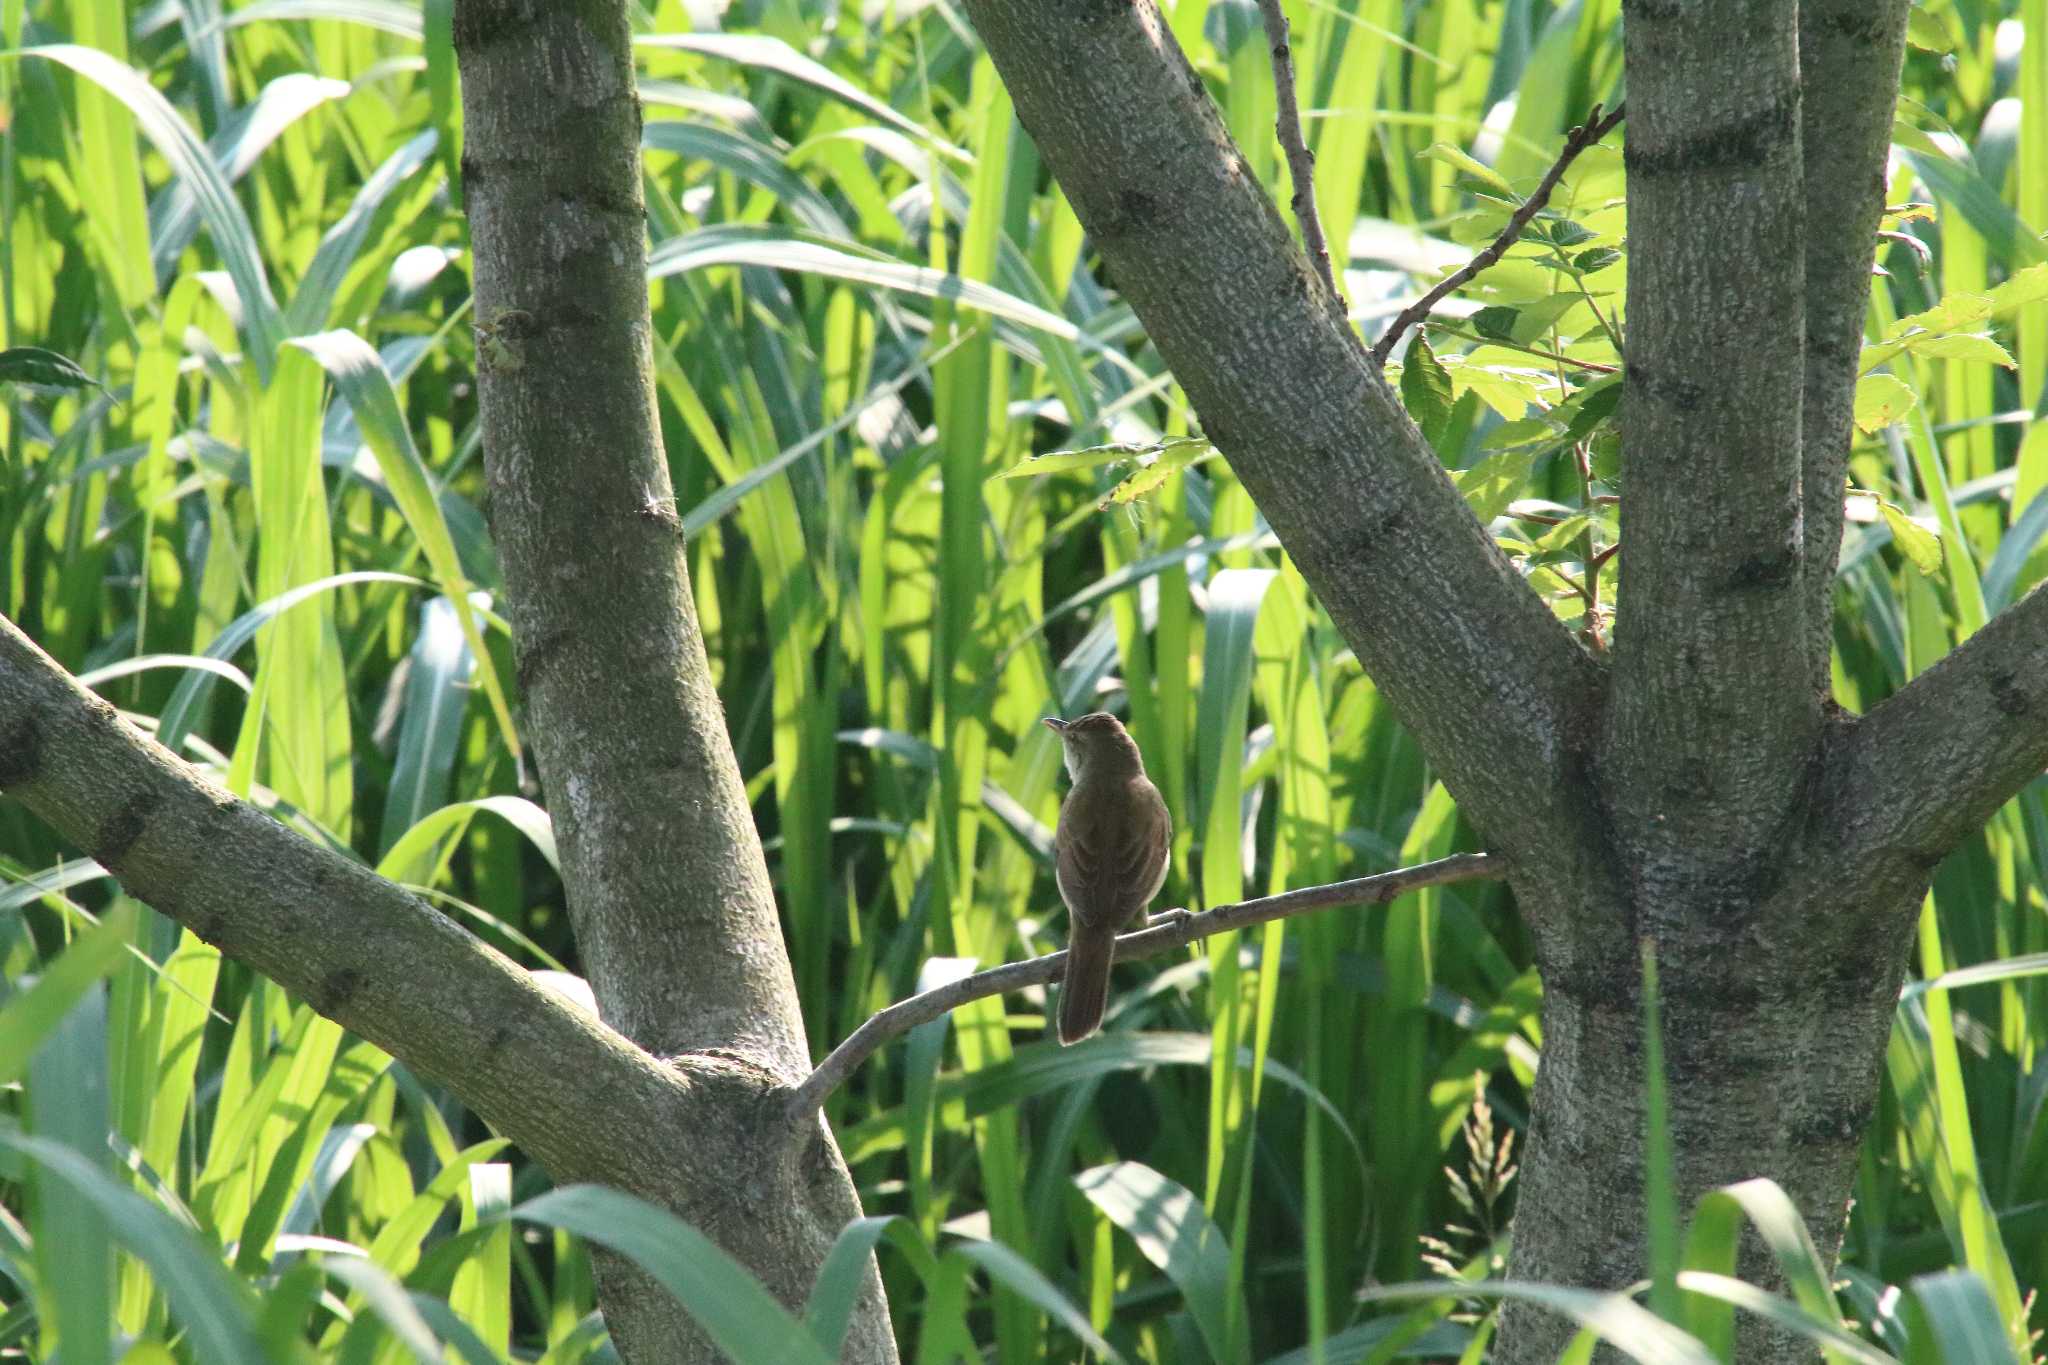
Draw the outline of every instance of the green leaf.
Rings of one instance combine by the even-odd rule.
[[[930,130],[795,49],[779,38],[755,34],[703,32],[635,35],[634,46],[680,49],[768,71],[805,85],[857,109],[958,161],[968,160],[964,151],[934,137]]]
[[[1570,247],[1595,239],[1599,234],[1570,219],[1558,219],[1548,225],[1546,229],[1548,240],[1561,247]]]
[[[1601,377],[1579,391],[1567,405],[1570,410],[1564,440],[1575,443],[1586,439],[1609,417],[1618,409],[1623,394],[1622,375]]]
[[[1212,1066],[1215,1055],[1214,1039],[1208,1034],[1112,1030],[1069,1048],[1053,1042],[1023,1045],[1009,1058],[973,1071],[940,1076],[936,1104],[973,1119],[1038,1095],[1082,1085],[1096,1076],[1167,1066]],[[901,1140],[904,1127],[901,1109],[883,1110],[847,1128],[839,1137],[850,1164],[857,1165],[877,1151],[893,1149]],[[1299,1073],[1270,1058],[1265,1063],[1264,1076],[1302,1095],[1342,1137],[1364,1172],[1364,1157],[1358,1138],[1341,1112]],[[1240,1069],[1251,1066],[1251,1049],[1240,1048],[1236,1060]]]
[[[1189,1190],[1148,1166],[1131,1160],[1092,1168],[1075,1176],[1075,1184],[1111,1221],[1133,1238],[1143,1255],[1174,1282],[1216,1362],[1243,1359],[1244,1350],[1232,1347],[1228,1326],[1230,1251],[1223,1233]],[[1246,1321],[1241,1310],[1235,1320]]]
[[[1559,432],[1545,414],[1502,422],[1485,435],[1479,443],[1479,449],[1522,449],[1526,454],[1529,447],[1548,446],[1559,439]]]
[[[1359,1300],[1374,1303],[1423,1302],[1475,1297],[1527,1303],[1570,1318],[1597,1333],[1610,1344],[1644,1365],[1715,1365],[1715,1359],[1693,1336],[1661,1320],[1623,1293],[1608,1293],[1551,1284],[1498,1280],[1471,1282],[1429,1282],[1376,1286],[1359,1291]]]
[[[1098,505],[1098,510],[1105,510],[1112,506],[1129,504],[1146,496],[1162,487],[1178,468],[1162,460],[1148,464],[1119,482]]]
[[[662,1284],[693,1317],[719,1349],[740,1365],[830,1365],[816,1338],[732,1257],[674,1214],[619,1191],[591,1185],[571,1185],[531,1199],[511,1210],[516,1219],[562,1228],[628,1257]]]
[[[1073,321],[988,284],[882,256],[850,242],[818,242],[796,232],[752,224],[720,224],[677,235],[655,244],[649,255],[648,277],[651,281],[716,265],[751,265],[827,277],[953,302],[1070,342],[1083,340]]]
[[[1753,1179],[1711,1191],[1697,1202],[1687,1237],[1680,1285],[1686,1292],[1680,1322],[1711,1347],[1732,1342],[1733,1319],[1727,1305],[1771,1314],[1821,1343],[1829,1365],[1840,1365],[1857,1354],[1843,1355],[1843,1344],[1869,1351],[1839,1330],[1829,1272],[1796,1208],[1781,1187],[1766,1179]],[[1729,1295],[1724,1277],[1735,1269],[1745,1220],[1774,1255],[1797,1304],[1787,1303],[1746,1284]]]
[[[1595,478],[1602,483],[1618,488],[1622,479],[1621,442],[1618,433],[1609,427],[1595,434],[1591,443],[1592,467]]]
[[[912,1224],[899,1216],[868,1216],[854,1219],[842,1229],[821,1266],[805,1308],[805,1323],[822,1348],[837,1360],[875,1249],[884,1235],[915,1248],[920,1278],[929,1283],[934,1268],[930,1254]]]
[[[1511,451],[1486,457],[1453,475],[1455,485],[1481,523],[1489,523],[1502,514],[1524,483],[1531,459],[1525,452]]]
[[[394,501],[418,541],[455,616],[508,751],[518,760],[522,747],[504,690],[485,645],[454,540],[442,513],[432,478],[416,448],[381,356],[354,332],[339,329],[292,339],[289,344],[312,354],[348,405],[385,478]]]
[[[1922,356],[1947,360],[1968,360],[1985,361],[2010,369],[2018,369],[2017,361],[2000,345],[1986,334],[1949,334],[1918,338],[1907,338],[1906,349]]]
[[[1169,478],[1195,461],[1217,452],[1206,440],[1179,438],[1162,444],[1157,453],[1139,457],[1140,468],[1119,482],[1098,505],[1098,510],[1131,503],[1155,491],[1166,483]]]
[[[188,1337],[193,1359],[229,1365],[263,1365],[268,1357],[254,1332],[255,1307],[243,1283],[225,1270],[218,1246],[207,1246],[194,1231],[140,1195],[128,1190],[73,1150],[45,1139],[0,1132],[0,1145],[22,1152],[77,1192],[96,1208],[125,1249],[147,1265]]]
[[[1580,272],[1588,274],[1607,268],[1622,259],[1622,251],[1609,247],[1598,247],[1581,253],[1573,258],[1573,267]]]
[[[1092,1328],[1086,1315],[1081,1312],[1029,1262],[1002,1244],[982,1239],[964,1238],[955,1244],[949,1255],[971,1261],[990,1275],[991,1280],[1013,1291],[1048,1314],[1083,1342],[1100,1358],[1121,1363],[1124,1358]]]
[[[1451,378],[1430,347],[1424,335],[1419,330],[1411,342],[1404,360],[1400,381],[1401,398],[1410,415],[1434,448],[1440,443],[1448,425],[1454,400]]]
[[[1914,1278],[1910,1283],[1908,1297],[1912,1347],[1907,1359],[1914,1365],[2014,1365],[2017,1356],[2000,1320],[1997,1305],[1983,1280],[1973,1271],[1958,1268]]]
[[[1854,426],[1865,435],[1871,434],[1899,420],[1914,407],[1918,400],[1912,388],[1896,377],[1886,374],[1874,374],[1861,377],[1856,386],[1853,416]]]
[[[1053,451],[1029,457],[993,475],[992,479],[1014,479],[1093,468],[1120,462],[1158,461],[1169,465],[1169,470],[1182,467],[1203,455],[1214,453],[1214,446],[1204,438],[1182,437],[1158,442],[1136,443],[1113,443],[1090,447]]]
[[[1763,1319],[1817,1344],[1827,1365],[1898,1365],[1891,1355],[1848,1333],[1838,1323],[1839,1314],[1830,1301],[1824,1310],[1827,1316],[1818,1316],[1807,1307],[1730,1276],[1688,1269],[1678,1274],[1678,1287],[1695,1299],[1710,1299]],[[1718,1359],[1732,1359],[1732,1344],[1726,1345]],[[1973,1362],[1979,1357],[1963,1357]]]
[[[1519,316],[1519,309],[1496,305],[1483,308],[1472,314],[1469,323],[1478,334],[1489,339],[1505,341],[1513,339],[1515,325]]]
[[[1953,50],[1953,41],[1940,19],[1926,10],[1916,7],[1909,11],[1906,35],[1907,40],[1912,46],[1935,53],[1947,53]]]
[[[1884,339],[1889,340],[1905,337],[1915,332],[1945,333],[1979,325],[1992,316],[1996,305],[1989,294],[1960,292],[1942,297],[1932,308],[1900,318],[1884,330]],[[2028,274],[2043,272],[2044,267],[2031,267]]]
[[[132,902],[125,902],[46,965],[30,987],[16,989],[0,1010],[0,1085],[10,1085],[19,1080],[39,1045],[94,984],[113,971],[124,958],[136,913]]]
[[[126,105],[145,135],[196,197],[239,300],[250,359],[260,380],[268,383],[283,332],[253,227],[222,172],[182,116],[143,73],[99,50],[76,45],[60,44],[27,49],[21,54],[56,61],[88,78]]]
[[[1931,576],[1939,572],[1943,556],[1943,548],[1939,535],[1910,518],[1901,508],[1886,500],[1879,500],[1880,510],[1896,544],[1921,574]]]
[[[10,348],[0,352],[0,383],[13,383],[47,388],[66,389],[92,388],[107,392],[104,386],[64,355],[44,348],[29,346]]]
[[[1422,157],[1446,163],[1472,179],[1491,188],[1516,203],[1521,201],[1504,177],[1460,148],[1444,142],[1436,142],[1421,153]]]
[[[558,876],[560,865],[549,813],[524,797],[496,795],[442,805],[424,816],[394,840],[377,867],[380,874],[391,878],[433,849],[445,838],[466,828],[474,813],[491,813],[503,819],[527,839]]]

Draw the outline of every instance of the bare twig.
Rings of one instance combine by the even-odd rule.
[[[1196,915],[1179,909],[1156,917],[1152,926],[1117,939],[1115,961],[1127,961],[1164,954],[1216,933],[1332,907],[1384,904],[1411,890],[1462,881],[1504,876],[1507,862],[1496,854],[1466,854],[1380,874],[1221,906]],[[789,1097],[786,1113],[793,1123],[804,1123],[833,1091],[882,1046],[911,1029],[976,1000],[1058,980],[1064,970],[1066,954],[1061,951],[983,971],[897,1002],[873,1015],[824,1059]]]
[[[1269,42],[1277,102],[1277,135],[1288,163],[1292,187],[1291,206],[1300,225],[1305,248],[1334,301],[1341,299],[1316,203],[1313,172],[1314,156],[1307,146],[1300,118],[1289,38],[1289,26],[1280,0],[1260,0],[1260,10]]]
[[[1376,364],[1383,365],[1404,331],[1428,316],[1436,303],[1496,263],[1517,239],[1530,221],[1544,208],[1551,193],[1567,168],[1585,148],[1596,143],[1623,120],[1625,105],[1618,105],[1603,117],[1597,104],[1591,109],[1586,123],[1570,131],[1561,152],[1538,186],[1516,211],[1498,237],[1465,266],[1442,281],[1398,315],[1370,352]]]

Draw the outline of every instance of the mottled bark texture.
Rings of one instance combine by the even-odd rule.
[[[1663,974],[1667,1061],[1681,1198],[1758,1175],[1785,1187],[1829,1256],[1838,1252],[1858,1144],[1871,1111],[1915,911],[1935,863],[2048,761],[2048,597],[2036,592],[1863,721],[1837,713],[1825,695],[1827,610],[1840,534],[1842,466],[1906,0],[1638,0],[1625,6],[1630,273],[1622,586],[1614,649],[1605,661],[1583,655],[1496,554],[1348,330],[1333,326],[1302,260],[1152,3],[968,0],[969,12],[1034,137],[1115,280],[1340,629],[1493,850],[1508,855],[1545,984],[1545,1037],[1515,1226],[1513,1275],[1605,1288],[1645,1273],[1639,942],[1654,940]],[[1551,1361],[1573,1329],[1536,1311],[1505,1318],[1496,1360]],[[1743,1359],[1791,1359],[1803,1352],[1746,1324]]]
[[[781,1115],[787,1080],[737,1053],[659,1059],[560,997],[420,900],[356,862],[314,844],[199,775],[70,678],[10,622],[0,619],[0,788],[116,875],[126,890],[426,1076],[433,1076],[564,1183],[590,1181],[618,1187],[675,1210],[744,1262],[787,1304],[802,1306],[826,1248],[859,1208],[829,1136],[814,1119],[795,1142]],[[720,1359],[667,1292],[617,1259],[599,1253],[602,1300],[616,1345],[633,1365]],[[894,1360],[887,1312],[873,1283],[850,1332],[845,1360]]]
[[[640,1046],[691,1073],[710,1067],[725,1082],[687,1130],[637,1133],[638,1141],[726,1153],[720,1177],[636,1191],[667,1204],[723,1245],[792,1308],[800,1308],[838,1232],[860,1207],[836,1147],[815,1119],[799,1143],[784,1142],[776,1097],[803,1077],[810,1059],[769,880],[696,619],[655,411],[639,147],[640,118],[625,5],[599,0],[561,6],[538,0],[459,0],[453,18],[465,113],[464,184],[472,238],[482,421],[493,533],[505,577],[528,725],[556,829],[577,947],[604,1018]],[[648,1364],[714,1358],[710,1346],[653,1281],[613,1258],[601,1265],[606,1313],[627,1359]],[[847,1345],[847,1359],[894,1359],[888,1317],[873,1270]]]
[[[1803,0],[1799,7],[1799,48],[1803,109],[1806,305],[1802,439],[1803,506],[1809,628],[1814,638],[1808,659],[1818,688],[1827,688],[1834,582],[1843,526],[1839,510],[1852,434],[1852,412],[1878,226],[1884,204],[1886,166],[1910,0]]]
[[[0,788],[119,878],[123,889],[418,1071],[443,1079],[465,1104],[549,1167],[558,1180],[632,1180],[637,1155],[588,1141],[589,1114],[610,1110],[636,1122],[674,1121],[688,1085],[617,1033],[537,985],[529,974],[400,887],[300,836],[260,809],[217,786],[121,719],[112,706],[84,689],[9,621],[0,617]]]

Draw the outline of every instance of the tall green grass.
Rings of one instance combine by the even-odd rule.
[[[1471,848],[1473,837],[1219,459],[1160,465],[1135,500],[1112,497],[1143,456],[1002,478],[1033,453],[1188,436],[1194,416],[1112,291],[959,17],[946,7],[744,6],[710,34],[665,0],[638,12],[661,415],[712,665],[770,852],[813,1049],[937,974],[1056,948],[1064,935],[1045,857],[1060,790],[1058,748],[1037,717],[1106,707],[1127,715],[1177,822],[1166,904],[1206,904]],[[301,830],[417,886],[522,963],[574,967],[549,828],[524,769],[481,483],[448,6],[71,2],[1,8],[0,303],[6,342],[70,355],[108,391],[8,389],[0,457],[0,607],[135,719]],[[1542,1042],[1530,949],[1502,891],[1461,886],[1213,941],[1181,962],[1121,974],[1107,1033],[1062,1052],[1035,996],[984,1002],[882,1054],[830,1108],[868,1209],[804,1315],[733,1312],[712,1330],[742,1360],[829,1357],[848,1312],[846,1268],[875,1246],[911,1358],[1346,1361],[1481,1353],[1495,1294],[1531,1293],[1650,1349],[1720,1351],[1729,1307],[1768,1312],[1730,1279],[1733,1228],[1776,1218],[1768,1193],[1734,1192],[1693,1212],[1675,1324],[1606,1297],[1480,1286],[1501,1247],[1449,1231],[1473,1101],[1519,1129]],[[7,1098],[0,1136],[0,1346],[66,1360],[405,1359],[585,1361],[604,1352],[582,1235],[720,1286],[707,1315],[752,1302],[690,1230],[546,1183],[438,1091],[119,893],[15,808],[0,806]],[[2043,806],[2027,792],[1937,876],[1907,997],[1864,1159],[1838,1305],[1870,1352],[1961,1361],[2023,1336],[2045,1263]],[[1326,222],[1361,327],[1374,336],[1425,262],[1456,260],[1487,230],[1447,143],[1523,190],[1620,71],[1616,0],[1308,0],[1287,5]],[[1915,405],[1858,442],[1854,481],[1940,533],[1945,557],[1924,577],[1895,543],[1915,522],[1859,521],[1846,541],[1836,677],[1846,705],[1872,706],[2042,574],[2048,311],[2036,296],[1972,324],[2004,347],[1879,355]],[[1919,7],[1890,202],[1932,205],[1893,224],[1870,327],[2012,283],[2048,256],[2048,3]],[[1549,365],[1448,328],[1432,338],[1454,388],[1438,447],[1489,515],[1522,497],[1581,509],[1582,483],[1513,425],[1564,394]],[[1281,188],[1266,49],[1253,5],[1179,2],[1169,17],[1257,171]],[[1510,343],[1611,360],[1586,308],[1519,251],[1468,300],[1523,308]],[[1619,243],[1619,158],[1589,152],[1559,207]],[[1516,521],[1540,587],[1581,569],[1600,512],[1563,529]],[[1425,1235],[1455,1246],[1467,1278],[1361,1302],[1360,1288],[1418,1278]],[[1830,1315],[1794,1245],[1777,1239],[1805,1324]],[[1620,262],[1589,278],[1605,310],[1621,299]]]

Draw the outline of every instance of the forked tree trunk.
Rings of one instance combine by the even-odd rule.
[[[967,0],[970,14],[1031,133],[1112,275],[1322,604],[1494,852],[1506,855],[1545,986],[1544,1044],[1514,1226],[1513,1276],[1602,1289],[1628,1285],[1646,1273],[1640,943],[1653,942],[1661,968],[1678,1196],[1686,1207],[1715,1186],[1765,1176],[1787,1190],[1826,1256],[1838,1252],[1859,1142],[1872,1111],[1915,910],[1938,860],[2048,762],[2048,595],[2036,592],[1866,719],[1844,716],[1826,700],[1829,624],[1849,423],[1908,0],[1766,0],[1625,6],[1629,260],[1620,598],[1612,651],[1595,660],[1550,619],[1458,499],[1239,153],[1150,0],[1075,8],[1043,0]],[[1573,1328],[1530,1310],[1505,1317],[1495,1357],[1512,1365],[1553,1360]],[[1779,1360],[1811,1351],[1743,1324],[1742,1359]],[[1776,1270],[1752,1253],[1742,1269],[1767,1284]]]
[[[1470,516],[1242,160],[1151,1],[968,0],[972,16],[1031,131],[1118,284],[1329,614],[1511,874],[1545,982],[1545,1040],[1513,1243],[1517,1277],[1614,1288],[1644,1273],[1640,942],[1659,954],[1680,1199],[1758,1175],[1788,1190],[1824,1253],[1837,1251],[1858,1141],[1869,1117],[1915,909],[1936,863],[2048,763],[2048,593],[2033,592],[1864,719],[1839,715],[1822,695],[1843,459],[1907,0],[1645,0],[1627,7],[1631,221],[1624,578],[1612,656],[1593,659],[1556,622]],[[608,1028],[566,1007],[416,900],[212,788],[77,687],[12,626],[0,626],[0,783],[147,901],[451,1089],[564,1180],[604,1180],[664,1204],[697,1224],[795,1307],[857,1201],[827,1132],[780,1121],[807,1052],[760,853],[705,670],[653,425],[633,70],[622,5],[459,0],[455,33],[464,71],[487,463],[537,751],[554,803],[572,912]],[[715,1359],[702,1334],[660,1289],[610,1266],[603,1299],[624,1353],[637,1363]],[[1531,1313],[1504,1321],[1498,1360],[1550,1361],[1569,1330]],[[893,1360],[889,1317],[871,1273],[845,1358]],[[1797,1347],[1756,1335],[1744,1359],[1789,1359]]]

